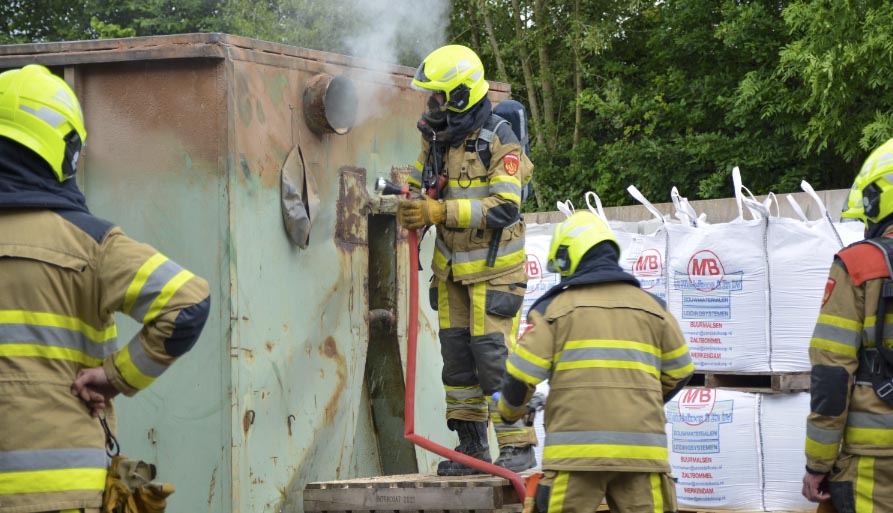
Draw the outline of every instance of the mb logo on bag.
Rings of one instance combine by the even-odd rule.
[[[732,318],[732,292],[740,292],[743,287],[743,271],[728,272],[717,254],[710,250],[701,250],[694,253],[688,260],[686,272],[674,271],[673,288],[681,293],[682,303],[681,319],[727,320]]]
[[[677,398],[666,405],[667,421],[672,424],[672,450],[677,453],[698,454],[706,454],[719,453],[720,443],[720,425],[733,422],[733,400],[718,401],[716,389],[700,388],[684,390]]]
[[[636,260],[632,268],[632,273],[640,282],[642,289],[649,290],[657,286],[662,285],[663,271],[663,257],[659,250],[653,248],[649,248],[643,250]]]
[[[703,292],[709,292],[718,288],[722,282],[725,274],[722,264],[718,256],[710,250],[703,250],[694,254],[689,261],[688,268],[689,281],[696,290]]]

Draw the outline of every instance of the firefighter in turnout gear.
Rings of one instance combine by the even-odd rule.
[[[890,264],[893,253],[893,138],[876,149],[866,160],[852,187],[841,218],[862,221],[865,226],[865,240],[847,247],[836,255],[830,269],[820,312],[810,344],[811,378],[811,410],[807,418],[806,447],[807,466],[803,481],[803,496],[814,502],[830,500],[839,513],[879,513],[893,511],[893,363],[893,284],[890,273]]]
[[[430,92],[426,109],[417,126],[422,133],[422,147],[409,184],[424,191],[423,199],[400,202],[397,221],[408,230],[436,225],[436,240],[432,263],[434,276],[429,293],[431,305],[438,313],[448,427],[459,434],[459,452],[490,462],[487,438],[488,419],[492,419],[500,451],[496,464],[518,472],[535,466],[533,447],[537,443],[533,429],[520,422],[506,426],[492,406],[491,395],[498,390],[508,350],[515,343],[526,284],[525,224],[520,215],[522,184],[530,179],[533,167],[509,123],[493,124],[487,83],[479,56],[465,46],[451,45],[438,48],[423,60],[412,82],[413,88]],[[478,471],[451,461],[443,461],[438,468],[439,475],[469,475]],[[482,161],[479,149],[489,145],[489,166]]]
[[[196,342],[209,313],[209,285],[151,247],[127,237],[119,227],[91,215],[74,179],[79,156],[87,135],[78,99],[66,83],[41,65],[30,65],[0,74],[0,291],[0,394],[4,402],[4,420],[0,422],[0,512],[99,511],[107,476],[106,436],[101,422],[115,425],[111,399],[120,392],[130,396],[147,387]],[[114,312],[124,312],[144,326],[130,341],[118,343]]]
[[[620,246],[605,220],[585,210],[574,214],[554,228],[548,259],[548,270],[561,274],[561,281],[533,304],[527,315],[529,326],[508,359],[497,406],[503,418],[510,421],[522,417],[538,383],[549,379],[550,391],[545,407],[545,442],[542,465],[544,473],[535,495],[536,509],[542,513],[591,513],[606,499],[613,513],[676,512],[675,487],[671,477],[665,428],[664,405],[686,385],[695,369],[679,325],[661,300],[642,290],[637,280],[618,266]]]

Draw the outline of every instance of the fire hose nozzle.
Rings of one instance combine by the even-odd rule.
[[[374,188],[375,192],[381,195],[402,195],[406,196],[410,195],[408,187],[402,187],[382,177],[380,177],[376,180]]]

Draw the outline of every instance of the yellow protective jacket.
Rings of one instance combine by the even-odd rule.
[[[118,228],[81,210],[1,209],[0,214],[0,391],[4,411],[0,424],[0,513],[21,513],[100,507],[109,461],[104,448],[105,435],[98,419],[91,417],[87,407],[69,391],[80,369],[102,365],[115,388],[129,396],[148,386],[180,356],[192,347],[209,313],[209,292],[207,283],[147,245],[132,240]],[[118,343],[114,313],[121,311],[144,325],[132,340]]]
[[[545,470],[592,471],[669,472],[664,402],[682,387],[693,372],[693,364],[678,323],[659,299],[629,283],[607,282],[571,286],[532,307],[528,315],[529,327],[509,356],[506,366],[508,376],[532,386],[548,378],[550,390],[545,407],[545,441],[542,466]],[[521,412],[507,405],[504,391],[498,405],[503,418],[516,419]]]
[[[485,281],[511,274],[511,283],[526,282],[525,224],[519,214],[522,190],[522,177],[532,176],[533,165],[522,149],[517,137],[506,122],[496,126],[495,133],[482,133],[486,128],[476,130],[458,147],[449,146],[443,157],[443,171],[447,180],[441,196],[445,204],[446,219],[443,226],[438,226],[432,265],[433,272],[440,280],[447,280],[451,271],[454,281],[467,284]],[[419,187],[430,145],[423,137],[421,150],[409,180],[411,185]],[[486,263],[489,248],[495,230],[502,229],[495,265],[488,267]],[[489,146],[491,155],[489,169],[484,168],[475,145],[486,146],[485,139],[492,139]]]
[[[826,473],[830,471],[841,449],[847,453],[870,456],[893,456],[893,408],[879,398],[869,382],[860,377],[860,359],[869,361],[878,356],[875,347],[875,332],[878,323],[877,310],[882,284],[889,276],[885,255],[880,248],[865,241],[850,246],[839,253],[831,267],[822,306],[809,347],[811,367],[811,410],[807,422],[806,445],[807,467],[814,472]],[[884,343],[889,346],[893,337],[893,312],[888,311],[885,322]],[[883,237],[893,237],[893,226],[884,232]]]

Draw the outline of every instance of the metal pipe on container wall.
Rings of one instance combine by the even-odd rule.
[[[330,133],[341,135],[348,133],[353,127],[356,121],[358,104],[358,100],[355,87],[351,80],[342,76],[334,76],[322,73],[311,78],[304,89],[302,98],[305,121],[312,131],[319,135]]]

